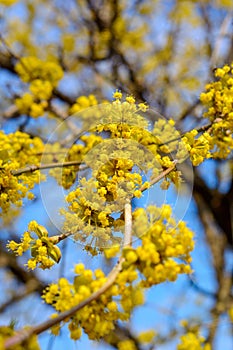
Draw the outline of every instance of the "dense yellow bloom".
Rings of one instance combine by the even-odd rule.
[[[190,158],[194,166],[197,166],[201,163],[206,159],[210,158],[211,156],[210,150],[212,141],[210,135],[206,132],[202,135],[197,138],[194,138],[198,131],[194,130],[190,132],[185,134],[185,135],[182,139],[186,147],[189,152]]]
[[[107,259],[113,258],[113,257],[117,256],[117,255],[120,251],[120,246],[118,245],[111,247],[104,250],[104,254]]]
[[[225,158],[229,155],[233,148],[233,109],[233,63],[230,65],[225,65],[224,67],[216,69],[215,74],[217,81],[210,83],[206,85],[206,91],[200,95],[201,102],[207,107],[207,111],[204,115],[204,117],[209,119],[212,124],[208,131],[209,137],[208,141],[212,156],[215,157]]]
[[[63,73],[62,69],[58,63],[50,61],[43,61],[36,57],[30,56],[28,57],[24,57],[16,64],[15,69],[16,71],[24,82],[32,82],[37,79],[50,82],[54,88],[55,87],[56,87],[58,83],[62,78],[63,77]]]
[[[36,57],[31,56],[22,58],[16,65],[15,69],[23,81],[30,83],[29,87],[30,93],[28,92],[24,93],[21,97],[15,100],[16,105],[22,114],[27,114],[34,118],[41,116],[43,116],[46,109],[48,105],[48,100],[51,98],[53,90],[56,87],[63,76],[63,72],[61,68],[58,63],[50,61],[43,61]]]
[[[6,247],[11,250],[17,255],[21,255],[28,250],[30,250],[32,258],[28,260],[27,264],[26,264],[29,269],[33,270],[38,266],[43,269],[51,268],[55,264],[53,263],[58,263],[61,257],[61,253],[58,247],[54,245],[52,240],[48,236],[48,231],[41,225],[40,225],[35,221],[31,221],[28,225],[28,230],[23,235],[19,244],[14,241],[10,241]],[[36,234],[38,238],[32,238],[32,231]]]
[[[49,81],[45,80],[45,81],[38,79],[34,79],[30,85],[30,90],[36,98],[40,99],[41,100],[48,100],[51,96],[53,88],[52,84]]]
[[[118,274],[114,283],[108,290],[101,295],[99,299],[88,304],[79,312],[72,316],[72,319],[68,320],[71,337],[78,337],[82,328],[88,335],[90,339],[98,339],[109,334],[114,328],[114,324],[119,318],[123,321],[128,320],[132,311],[135,307],[144,303],[144,289],[167,280],[174,281],[179,274],[192,272],[189,264],[191,260],[190,254],[194,247],[193,234],[186,226],[184,222],[180,222],[177,224],[171,216],[172,214],[170,206],[165,205],[161,208],[153,207],[148,207],[148,212],[141,208],[135,211],[134,216],[134,233],[141,239],[141,244],[135,248],[123,247],[123,254],[124,260],[122,269]],[[51,284],[45,291],[43,297],[46,303],[52,304],[56,311],[61,312],[69,309],[86,299],[94,292],[98,290],[107,281],[107,277],[100,269],[93,271],[85,268],[82,263],[76,265],[74,270],[76,274],[74,278],[73,283],[63,278],[60,279],[57,284]],[[120,244],[104,250],[106,258],[114,257],[119,252]],[[103,211],[97,215],[99,220],[105,220],[106,216]],[[75,324],[79,330],[77,334],[73,333],[75,328]],[[143,230],[143,235],[141,235],[141,230]],[[175,260],[179,257],[179,261]]]
[[[77,113],[84,109],[89,108],[89,107],[97,105],[98,102],[95,96],[94,95],[90,95],[88,96],[81,96],[76,99],[76,103],[70,108],[70,113],[72,114]]]
[[[28,93],[24,93],[21,98],[17,98],[15,101],[16,105],[22,114],[24,114],[28,113],[34,100],[32,94]]]
[[[126,339],[128,340],[123,340],[119,342],[118,342],[117,346],[118,350],[137,350],[137,346],[135,344],[133,340]]]
[[[177,345],[177,350],[211,350],[211,348],[210,344],[204,344],[204,338],[195,333],[189,332],[188,333],[180,337],[181,343]]]
[[[18,131],[7,135],[2,131],[0,131],[0,153],[1,157],[0,162],[0,185],[1,189],[0,198],[0,207],[2,211],[0,215],[5,214],[15,206],[20,207],[22,204],[22,199],[26,197],[29,199],[34,199],[33,195],[30,191],[39,180],[43,180],[38,171],[31,174],[23,174],[19,176],[14,176],[11,172],[30,164],[38,165],[40,162],[40,157],[38,153],[43,151],[44,146],[41,140],[38,137],[32,138],[27,134]]]

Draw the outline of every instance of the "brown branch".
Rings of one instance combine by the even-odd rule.
[[[49,237],[49,239],[53,244],[57,244],[68,237],[72,235],[73,234],[69,232],[67,233],[63,233],[59,235],[56,235]]]
[[[162,172],[157,177],[153,178],[152,179],[150,182],[150,186],[152,186],[158,182],[164,177],[170,173],[171,171],[175,169],[176,165],[178,162],[178,160],[174,160],[173,163],[174,164]],[[143,192],[144,191],[149,188],[144,184],[138,189]]]
[[[16,170],[12,170],[11,173],[12,175],[17,176],[21,175],[25,173],[31,173],[35,171],[40,170],[56,168],[71,166],[77,165],[81,165],[83,163],[79,161],[69,161],[71,162],[56,163],[52,163],[37,165],[30,165],[24,168],[23,168]],[[173,165],[171,170],[170,167],[160,174],[158,180],[157,179],[152,180],[151,185],[155,184],[158,181],[166,175],[172,170],[173,170],[178,161],[176,160],[174,160],[174,167]],[[147,188],[142,189],[143,185],[140,189],[142,191],[146,189]],[[80,169],[83,170],[85,169]]]
[[[18,106],[12,105],[7,109],[7,110],[3,112],[2,117],[5,119],[11,119],[18,118],[20,115],[19,111],[17,107]]]
[[[1,33],[0,34],[0,43],[1,41],[3,45],[9,55],[10,56],[15,59],[18,60],[21,58],[14,52],[13,51],[10,47],[10,46],[5,39]]]
[[[214,305],[211,310],[212,317],[212,321],[209,330],[209,334],[207,340],[211,345],[214,341],[219,324],[221,315],[227,311],[232,303],[231,299],[232,299],[231,293],[232,279],[230,275],[225,271],[225,253],[227,245],[226,237],[220,234],[218,229],[216,223],[214,216],[207,204],[203,198],[200,194],[194,191],[194,195],[198,208],[200,218],[204,227],[207,241],[212,255],[213,265],[216,275],[218,286],[216,293],[216,301]]]
[[[190,130],[185,132],[184,132],[179,135],[179,137],[174,138],[159,144],[158,145],[158,146],[162,146],[168,144],[172,142],[177,141],[181,139],[181,137],[186,136],[184,135],[191,131],[192,130]],[[195,129],[198,133],[206,131],[211,128],[212,124],[213,123],[209,123],[207,124],[202,126],[196,129]]]
[[[12,175],[17,176],[21,175],[25,173],[31,173],[38,170],[48,169],[64,167],[69,166],[80,165],[83,163],[79,161],[69,161],[71,162],[56,163],[52,163],[37,165],[39,166],[33,165],[27,166],[27,167],[16,170],[13,170],[11,171]]]
[[[218,328],[220,321],[221,315],[227,312],[233,304],[231,295],[232,283],[232,277],[225,272],[223,270],[222,274],[221,279],[219,282],[219,286],[218,286],[216,302],[215,303],[211,310],[212,320],[212,321],[209,327],[209,333],[207,338],[207,342],[208,342],[212,345],[214,341]]]
[[[132,209],[130,201],[125,204],[124,216],[125,218],[125,224],[124,241],[124,246],[131,246],[132,242]]]

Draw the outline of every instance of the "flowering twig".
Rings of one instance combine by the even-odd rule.
[[[125,260],[125,258],[121,256],[119,260],[107,277],[107,281],[99,290],[95,292],[89,297],[84,300],[80,303],[69,310],[63,312],[55,318],[46,321],[36,326],[30,328],[26,330],[25,329],[21,330],[15,335],[9,338],[5,341],[5,349],[9,349],[9,348],[25,341],[33,335],[38,335],[47,330],[53,326],[63,321],[67,318],[71,317],[77,312],[85,306],[97,299],[111,287],[115,281],[118,275],[122,269],[122,265]],[[125,206],[125,225],[124,246],[130,245],[131,241],[132,229],[132,220],[131,205],[128,201]]]
[[[48,320],[26,330],[25,329],[21,330],[15,335],[9,338],[5,341],[5,349],[9,349],[9,348],[25,341],[33,335],[38,335],[52,327],[68,318],[72,317],[74,314],[93,301],[96,300],[112,286],[116,280],[118,275],[122,269],[122,265],[125,260],[125,258],[121,256],[119,260],[107,277],[106,283],[97,291],[77,305],[70,309],[62,313],[56,317]],[[130,201],[125,204],[125,229],[123,246],[130,246],[132,238],[132,211]],[[151,181],[151,185],[156,183],[165,176],[173,170],[176,166],[178,160],[174,160],[173,165],[164,171]],[[143,191],[147,189],[142,186],[139,190]],[[64,235],[64,239],[65,237],[68,235]]]

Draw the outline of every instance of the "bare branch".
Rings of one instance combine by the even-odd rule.
[[[79,161],[69,161],[71,162],[56,163],[52,163],[37,165],[39,166],[33,165],[27,166],[27,167],[16,170],[13,170],[11,171],[12,175],[17,176],[21,175],[25,173],[31,173],[35,171],[40,170],[47,169],[64,167],[77,165],[81,165],[83,163]]]
[[[180,140],[181,137],[185,136],[185,134],[186,134],[192,130],[184,132],[180,135],[180,136],[169,140],[162,143],[158,144],[158,146],[162,146],[170,143],[176,141]],[[213,123],[209,123],[207,124],[202,126],[196,129],[195,129],[198,133],[206,131],[211,128],[212,124]]]
[[[3,115],[2,115],[4,119],[11,119],[19,117],[20,114],[18,108],[16,107],[18,106],[12,105],[4,112],[3,111]]]
[[[152,179],[150,182],[150,186],[154,185],[155,184],[161,180],[161,179],[167,175],[173,170],[175,169],[176,165],[178,162],[178,160],[174,160],[173,163],[173,165],[162,172],[157,177],[153,178]],[[146,190],[147,189],[147,185],[146,187],[144,183],[139,190],[142,191]]]
[[[125,204],[125,224],[124,241],[124,246],[131,246],[132,242],[131,243],[132,237],[132,210],[131,203],[129,202]]]

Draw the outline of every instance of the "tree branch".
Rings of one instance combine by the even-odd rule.
[[[80,165],[83,163],[79,161],[69,161],[71,162],[56,163],[52,163],[37,165],[39,166],[33,165],[27,166],[27,167],[16,170],[13,170],[11,171],[12,175],[17,176],[21,175],[25,173],[31,173],[38,170],[48,169],[55,168],[64,167],[69,166]]]
[[[164,177],[170,173],[171,171],[175,169],[176,165],[178,162],[178,160],[174,160],[173,163],[174,164],[162,172],[157,177],[153,178],[152,179],[150,182],[150,186],[151,186],[158,182]],[[143,191],[147,189],[148,187],[144,184],[138,189],[143,192]]]
[[[132,242],[132,209],[130,201],[129,202],[125,204],[125,224],[124,241],[124,246],[131,246]]]

